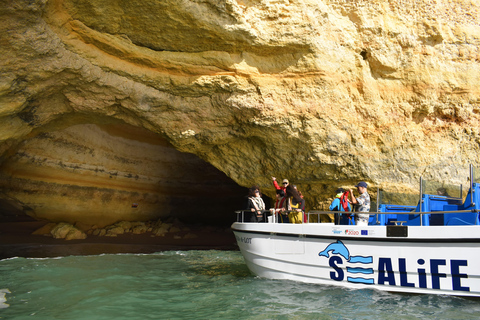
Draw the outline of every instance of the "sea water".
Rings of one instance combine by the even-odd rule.
[[[262,279],[250,274],[239,251],[170,251],[143,255],[133,254],[86,256],[74,256],[38,259],[14,258],[0,261],[0,319],[206,319],[434,319],[478,319],[480,315],[480,300],[445,296],[398,294],[368,290],[353,290],[329,286],[308,284],[289,281]]]

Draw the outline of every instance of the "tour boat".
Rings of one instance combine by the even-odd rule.
[[[469,191],[465,194],[460,186],[458,194],[441,195],[428,191],[428,183],[421,179],[419,196],[414,197],[417,205],[400,205],[391,203],[403,199],[377,190],[377,212],[370,212],[369,224],[365,226],[355,225],[352,219],[344,218],[340,224],[312,222],[319,221],[319,215],[333,212],[308,212],[307,222],[299,224],[279,223],[273,214],[265,223],[247,222],[248,211],[237,211],[237,221],[231,225],[239,247],[249,269],[257,276],[272,279],[284,279],[326,285],[333,285],[351,288],[369,288],[383,291],[480,297],[480,226],[479,219],[480,195],[480,176],[470,165]]]

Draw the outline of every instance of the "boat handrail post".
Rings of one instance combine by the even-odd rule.
[[[244,214],[245,210],[238,210],[236,211],[235,211],[237,219],[236,217],[236,221],[239,222],[243,223],[244,221]],[[241,215],[241,221],[240,218],[240,213]]]
[[[422,211],[423,203],[423,179],[424,178],[420,177],[420,194],[419,205],[420,221],[420,225],[423,226],[423,216],[421,215]]]
[[[379,205],[380,199],[380,189],[381,188],[377,187],[377,195],[376,210],[377,214],[376,215],[376,223],[378,226],[379,222],[379,217],[378,215],[379,209],[380,203]]]
[[[470,186],[471,206],[474,207],[475,207],[474,194],[474,185],[473,187],[474,181],[473,183],[474,177],[473,164],[470,164]]]

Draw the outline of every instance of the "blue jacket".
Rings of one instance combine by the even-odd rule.
[[[335,198],[332,202],[330,206],[329,205],[329,210],[332,211],[345,211],[343,207],[340,202],[340,198]],[[351,211],[351,207],[349,202],[348,205],[348,210]],[[340,208],[340,210],[337,209]]]

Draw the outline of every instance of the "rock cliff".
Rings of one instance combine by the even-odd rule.
[[[158,218],[168,212],[186,212],[191,217],[199,200],[212,195],[203,193],[206,185],[224,191],[213,195],[235,203],[232,196],[257,183],[271,196],[270,177],[286,178],[298,185],[306,197],[308,209],[320,208],[337,186],[350,186],[362,179],[372,186],[395,190],[416,191],[419,176],[451,183],[465,182],[468,163],[480,164],[480,5],[474,0],[401,0],[379,1],[347,0],[184,0],[178,1],[4,0],[0,9],[0,151],[1,197],[6,206],[19,209],[32,215],[57,221],[98,221],[105,225],[116,221]],[[210,209],[200,215],[218,217],[222,210]]]

